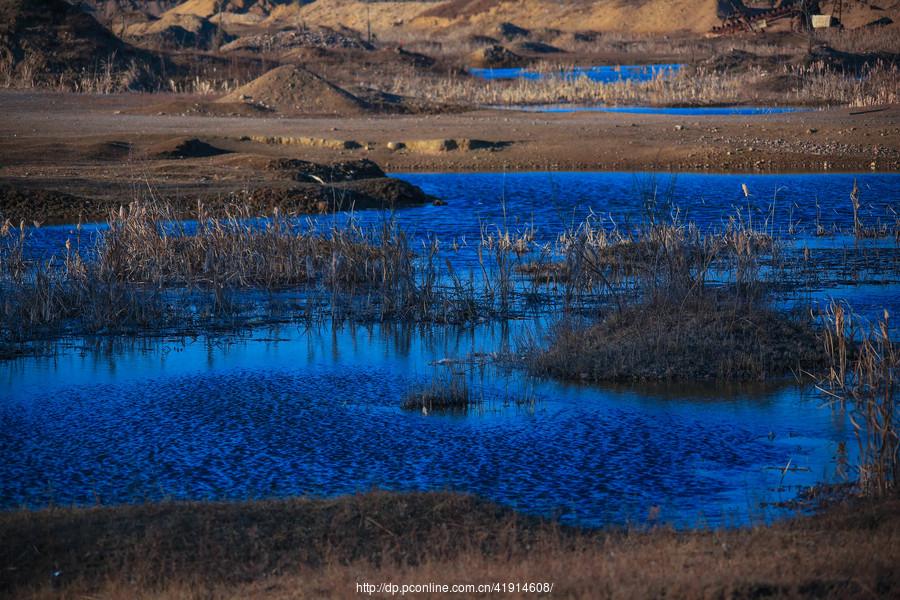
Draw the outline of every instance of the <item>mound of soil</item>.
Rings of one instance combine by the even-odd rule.
[[[127,27],[124,34],[144,44],[151,43],[161,47],[180,48],[193,48],[210,49],[215,47],[220,42],[228,42],[234,38],[221,30],[207,19],[193,15],[167,13],[162,18],[142,23],[137,23]]]
[[[588,43],[592,43],[598,40],[602,36],[599,32],[587,30],[585,31],[577,31],[572,34],[573,41],[577,42]]]
[[[254,52],[282,53],[301,48],[332,48],[370,50],[375,47],[364,40],[356,31],[346,29],[340,32],[327,27],[319,27],[243,36],[223,46],[221,50],[225,52],[241,51]]]
[[[128,71],[128,80],[111,82],[115,87],[135,89],[149,89],[162,60],[121,41],[93,17],[63,0],[0,0],[0,69],[22,78],[22,84],[30,85],[63,80],[83,77],[83,73]]]
[[[429,154],[436,154],[457,151],[465,152],[483,150],[499,150],[508,147],[512,143],[505,141],[492,141],[476,139],[454,139],[441,139],[415,140],[403,142],[403,146],[413,152]]]
[[[513,47],[516,52],[525,53],[543,54],[558,53],[565,52],[561,49],[546,43],[533,41],[517,42]]]
[[[147,153],[149,157],[159,159],[170,159],[201,158],[221,155],[229,152],[215,147],[201,140],[194,138],[176,138],[152,146],[148,148]]]
[[[521,38],[525,38],[531,35],[531,31],[509,22],[503,22],[497,26],[496,31],[501,38],[508,40],[512,40]]]
[[[493,45],[472,52],[468,57],[467,61],[470,66],[481,68],[506,68],[519,67],[528,63],[528,60],[500,45]]]
[[[131,143],[120,141],[106,141],[92,144],[85,149],[84,156],[90,160],[103,161],[120,161],[128,157],[132,149]]]
[[[331,114],[348,115],[365,113],[371,110],[370,106],[358,97],[299,66],[293,65],[285,65],[274,69],[218,100],[219,103],[248,103],[284,114]]]
[[[718,72],[744,72],[754,68],[760,67],[766,69],[770,69],[791,60],[791,56],[781,55],[761,56],[750,52],[734,48],[725,53],[716,55],[703,62],[705,67]]]
[[[803,61],[806,66],[816,63],[822,63],[829,69],[846,73],[860,74],[866,69],[878,63],[883,63],[889,65],[895,65],[900,64],[900,54],[886,52],[852,53],[837,50],[827,45],[821,45],[812,48]]]
[[[436,59],[420,53],[408,51],[400,47],[398,47],[390,51],[394,56],[405,64],[408,64],[418,68],[428,68],[434,66],[436,63]]]
[[[315,182],[324,183],[344,182],[387,177],[383,170],[373,161],[366,159],[342,162],[326,165],[298,159],[281,158],[270,161],[266,166],[267,170],[288,174],[293,181],[313,183]]]
[[[85,220],[92,220],[106,215],[113,206],[105,200],[86,198],[55,190],[28,188],[6,185],[0,185],[0,222],[8,219],[17,227],[21,221],[30,226],[34,223],[45,224],[74,223],[81,217]]]
[[[469,36],[468,40],[470,44],[477,45],[496,45],[500,43],[499,39],[491,36],[483,35],[476,35],[478,34]]]
[[[187,0],[170,10],[167,14],[189,14],[208,18],[214,15],[224,13],[250,14],[260,16],[267,16],[277,5],[288,4],[293,0]]]
[[[329,213],[339,210],[389,209],[426,204],[434,201],[434,198],[426,194],[418,187],[402,180],[385,177],[338,182],[330,185],[322,185],[318,183],[299,183],[287,188],[265,186],[251,190],[246,196],[239,200],[253,212],[259,214],[266,214],[277,208],[285,214]]]

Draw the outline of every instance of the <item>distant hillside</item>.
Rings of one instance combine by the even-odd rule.
[[[104,23],[124,14],[141,13],[151,16],[157,16],[181,3],[184,0],[70,0],[71,4],[80,5],[89,9],[97,19]]]
[[[756,8],[770,8],[772,3],[761,1],[727,0],[423,0],[404,1],[328,0],[187,0],[171,9],[168,13],[187,14],[222,22],[262,24],[266,26],[284,27],[299,23],[335,28],[348,27],[364,32],[370,25],[375,34],[395,38],[399,32],[410,31],[451,33],[458,30],[468,33],[493,35],[502,23],[511,22],[520,27],[537,30],[551,28],[566,31],[592,30],[666,34],[680,32],[705,33],[736,9],[752,6]],[[861,26],[881,17],[897,20],[900,4],[899,0],[880,0],[876,2],[845,0],[845,24],[849,27]],[[831,13],[832,1],[820,1],[824,12]]]
[[[586,30],[667,33],[679,31],[705,32],[718,23],[719,0],[572,0],[561,2],[542,0],[447,0],[440,2],[376,2],[368,6],[373,30],[384,35],[401,28],[446,31],[459,29],[491,35],[501,23],[508,22],[530,29],[554,28],[566,31]],[[358,0],[317,0],[301,7],[285,6],[273,11],[270,20],[297,20],[313,24],[333,27],[342,25],[365,31],[367,24],[366,3]]]
[[[229,13],[249,13],[264,17],[268,16],[272,10],[279,6],[296,3],[296,0],[187,0],[170,9],[170,13],[191,15],[208,18],[213,16],[220,12]]]
[[[22,84],[39,83],[43,81],[76,80],[93,73],[101,73],[109,67],[110,71],[131,70],[134,79],[124,83],[124,87],[140,87],[147,72],[160,63],[158,59],[120,40],[88,13],[62,0],[0,0],[0,70],[13,81],[20,79]]]

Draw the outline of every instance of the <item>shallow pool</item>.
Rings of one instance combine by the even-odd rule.
[[[509,79],[524,79],[537,80],[553,76],[567,78],[574,78],[586,77],[593,81],[604,83],[610,83],[620,81],[648,81],[661,76],[670,76],[678,72],[685,65],[679,64],[652,64],[648,65],[607,65],[558,69],[536,70],[525,68],[468,68],[469,72],[473,75],[486,80]]]

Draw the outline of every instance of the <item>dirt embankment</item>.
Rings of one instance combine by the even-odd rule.
[[[57,159],[75,159],[77,177],[61,171],[51,177],[28,170],[16,177],[0,177],[0,219],[48,224],[102,221],[121,206],[145,193],[166,201],[181,215],[189,217],[200,201],[211,214],[224,214],[230,207],[239,206],[256,215],[267,215],[276,210],[289,215],[326,213],[338,210],[403,207],[429,203],[435,200],[417,187],[404,181],[388,177],[376,163],[365,159],[320,162],[239,152],[219,147],[219,140],[208,141],[195,138],[180,137],[155,140],[145,144],[122,141],[103,141],[69,145],[55,145]],[[235,141],[234,148],[239,151],[244,144]]]

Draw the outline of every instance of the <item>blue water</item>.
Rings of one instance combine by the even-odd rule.
[[[525,68],[469,68],[469,72],[473,75],[486,80],[509,79],[521,79],[538,80],[551,76],[576,79],[582,77],[586,77],[593,81],[604,83],[610,83],[620,81],[634,81],[639,82],[652,80],[659,76],[668,76],[676,74],[684,65],[678,64],[654,64],[650,65],[609,65],[585,67],[577,67],[546,71],[536,71]]]
[[[474,369],[468,376],[471,388],[486,400],[466,416],[401,411],[399,401],[416,384],[430,381],[438,369],[429,362],[510,345],[521,329],[486,325],[471,329],[444,327],[413,329],[384,326],[258,331],[249,338],[122,342],[109,348],[71,347],[52,357],[0,363],[0,507],[136,502],[161,499],[240,499],[302,495],[325,496],[382,488],[393,490],[454,490],[472,492],[532,514],[556,515],[566,522],[590,525],[643,521],[654,506],[665,520],[685,527],[705,523],[735,525],[781,514],[760,504],[793,498],[800,487],[834,478],[836,443],[849,435],[842,420],[790,387],[763,389],[609,389],[528,380],[521,373]],[[783,474],[776,469],[789,463],[800,470]]]
[[[813,236],[818,224],[827,231],[852,229],[853,211],[849,197],[855,180],[860,190],[860,217],[866,225],[893,224],[900,207],[900,173],[737,174],[594,172],[547,172],[485,173],[397,173],[391,174],[421,187],[426,192],[447,202],[446,206],[427,205],[405,208],[390,216],[381,211],[362,211],[311,218],[318,226],[343,226],[351,218],[362,224],[378,226],[391,217],[413,237],[435,236],[448,243],[455,240],[473,243],[479,239],[483,227],[534,228],[537,242],[552,242],[560,232],[594,215],[603,226],[627,228],[645,218],[647,198],[655,197],[658,211],[668,215],[676,214],[681,221],[693,221],[703,228],[722,228],[734,217],[781,234],[791,230],[808,244],[831,243],[832,239]],[[68,239],[75,240],[79,233],[71,225],[29,227],[29,247],[37,254],[58,253]],[[80,237],[82,245],[89,246],[106,225],[84,225]],[[749,196],[745,196],[742,186],[746,184]]]
[[[758,106],[668,107],[642,106],[605,106],[601,105],[587,106],[562,104],[558,105],[516,105],[491,107],[506,110],[519,110],[529,112],[556,113],[593,112],[635,114],[679,115],[686,116],[743,116],[780,114],[795,112],[806,112],[814,109],[798,107],[762,107]]]
[[[0,509],[24,505],[116,503],[161,499],[238,499],[300,495],[331,496],[379,487],[393,490],[448,489],[475,493],[533,514],[557,515],[567,522],[588,525],[641,521],[656,506],[664,519],[678,525],[740,524],[784,514],[761,504],[793,499],[800,487],[835,479],[836,445],[852,436],[843,418],[822,407],[813,392],[788,384],[764,388],[642,388],[585,386],[531,379],[519,371],[470,366],[465,377],[483,404],[462,416],[401,411],[400,402],[414,386],[431,381],[444,370],[434,361],[516,349],[521,338],[543,335],[546,318],[471,326],[371,326],[259,329],[244,337],[66,340],[49,355],[0,362]],[[552,243],[560,231],[592,215],[598,226],[625,228],[644,219],[646,198],[656,196],[657,210],[713,229],[737,216],[779,236],[791,234],[793,252],[809,248],[823,274],[856,259],[896,267],[878,283],[821,282],[805,293],[810,302],[839,297],[876,315],[883,307],[900,310],[896,271],[899,249],[892,238],[860,242],[842,234],[814,236],[816,226],[845,231],[853,224],[849,194],[855,178],[860,188],[862,220],[868,225],[893,224],[900,201],[900,174],[757,175],[659,175],[622,173],[398,174],[449,203],[398,210],[393,216],[416,243],[429,236],[460,247],[447,258],[459,267],[474,266],[474,249],[484,231],[533,228],[537,243]],[[30,243],[37,253],[56,253],[76,232],[74,227],[29,228]],[[390,215],[366,210],[351,217],[364,225],[377,225]],[[351,216],[342,214],[313,219],[313,226],[343,225]],[[87,225],[81,235],[86,246],[104,227]],[[777,471],[788,463],[800,470]]]

